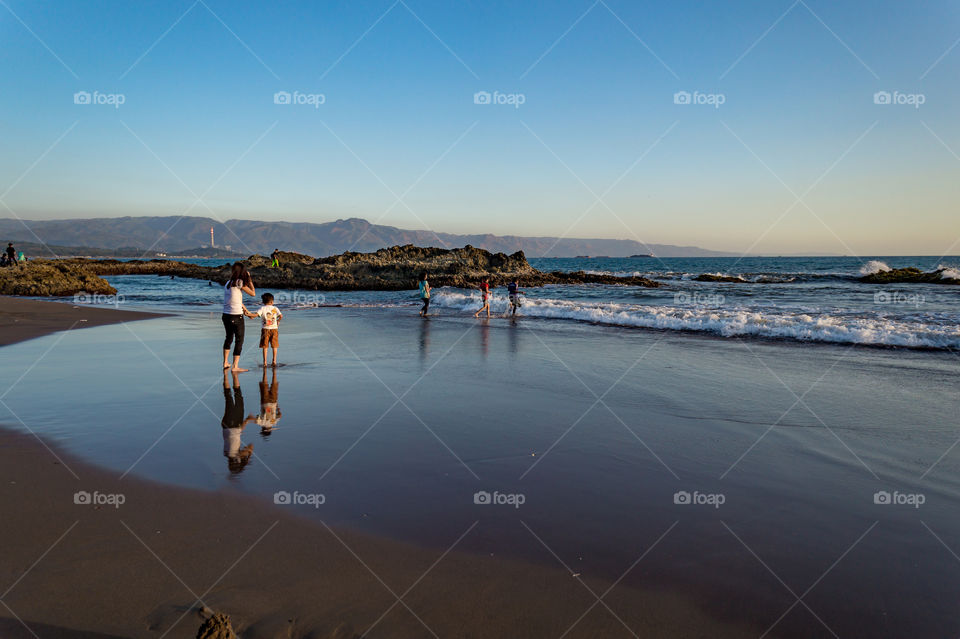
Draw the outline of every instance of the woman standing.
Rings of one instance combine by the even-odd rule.
[[[223,369],[230,369],[229,356],[231,343],[234,342],[233,354],[234,358],[232,372],[245,372],[249,369],[239,369],[239,361],[244,338],[243,292],[254,297],[256,293],[252,280],[244,265],[240,261],[233,264],[230,278],[224,288],[224,302],[222,320],[225,330],[225,338],[223,346]]]

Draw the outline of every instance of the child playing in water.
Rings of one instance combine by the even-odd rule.
[[[274,297],[269,293],[264,293],[261,298],[264,305],[255,313],[251,313],[245,306],[243,309],[244,315],[251,318],[262,317],[262,327],[259,345],[263,354],[263,368],[267,366],[267,349],[272,347],[272,366],[276,368],[277,362],[278,340],[278,323],[282,318],[282,313],[273,305]]]
[[[482,295],[482,307],[475,313],[475,317],[478,317],[485,309],[489,319],[490,315],[490,306],[489,297],[490,293],[488,281],[485,278],[478,287]]]
[[[521,305],[521,301],[519,296],[525,294],[519,287],[518,282],[515,280],[510,282],[507,286],[510,304],[511,306],[511,315],[515,315],[517,310]]]

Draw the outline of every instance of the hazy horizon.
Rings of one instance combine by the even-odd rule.
[[[319,223],[355,217],[386,226],[451,233],[636,240],[758,255],[940,255],[956,253],[960,232],[955,213],[960,126],[957,122],[960,7],[943,1],[912,7],[900,3],[736,2],[720,6],[643,6],[607,0],[519,6],[503,2],[450,6],[403,0],[357,5],[244,6],[194,0],[134,7],[118,2],[59,6],[57,13],[21,0],[0,5],[7,91],[0,127],[7,143],[0,153],[0,216],[25,220],[160,215]]]

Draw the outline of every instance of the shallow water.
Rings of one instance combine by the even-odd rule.
[[[642,275],[658,281],[662,287],[654,289],[628,286],[551,286],[527,289],[521,315],[562,322],[575,322],[703,333],[718,336],[948,350],[960,348],[960,286],[931,284],[875,285],[858,282],[860,274],[886,268],[913,266],[926,271],[950,267],[945,273],[960,278],[960,257],[919,257],[829,258],[604,258],[590,259],[558,258],[530,259],[531,264],[543,270],[588,271],[619,276]],[[124,304],[170,307],[195,306],[216,310],[221,302],[219,288],[202,281],[139,276],[109,277]],[[417,304],[415,291],[369,292],[274,291],[280,307],[301,308],[327,303],[359,307],[401,308]],[[433,308],[447,314],[470,314],[480,306],[480,292],[451,288],[434,289]],[[698,282],[692,278],[705,273],[740,277],[743,282]],[[508,305],[505,288],[493,290],[492,309],[504,313]],[[193,260],[207,264],[214,260]]]
[[[405,305],[367,308],[289,309],[281,325],[281,368],[237,376],[247,422],[238,439],[254,446],[248,460],[224,456],[225,381],[219,370],[220,312],[197,307],[177,317],[69,332],[7,347],[0,379],[12,416],[0,406],[0,419],[62,441],[69,450],[116,471],[192,487],[243,491],[271,501],[279,490],[296,500],[322,493],[323,505],[286,505],[307,516],[444,550],[476,520],[480,523],[457,547],[474,553],[514,556],[615,579],[632,586],[681,589],[716,616],[775,626],[773,636],[945,636],[960,631],[954,603],[960,583],[960,538],[957,427],[957,358],[953,353],[744,339],[556,321],[534,318],[476,320],[445,307],[426,321]],[[276,394],[279,419],[269,434],[256,424],[262,395]],[[244,361],[257,363],[256,324],[249,321]],[[498,493],[500,499],[523,504],[476,504],[476,492]],[[925,503],[876,504],[877,491],[891,492],[892,499]],[[707,504],[674,503],[680,490]],[[233,378],[227,376],[227,392],[237,412]]]

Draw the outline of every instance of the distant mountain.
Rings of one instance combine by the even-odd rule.
[[[303,223],[232,220],[222,223],[203,217],[146,216],[134,217],[20,221],[0,218],[0,241],[36,242],[34,234],[50,246],[85,247],[131,247],[174,254],[210,243],[210,228],[214,229],[215,242],[218,248],[229,246],[232,251],[247,254],[254,252],[268,255],[275,248],[318,256],[334,255],[349,250],[365,252],[396,245],[436,246],[446,248],[461,247],[467,244],[493,252],[512,253],[520,249],[529,257],[571,257],[585,255],[619,257],[651,253],[659,257],[703,257],[730,256],[738,254],[693,247],[658,244],[645,244],[632,240],[590,239],[480,235],[461,235],[420,230],[407,230],[372,224],[360,218],[345,219],[324,223]]]
[[[142,258],[149,259],[159,257],[198,257],[232,259],[246,257],[249,253],[238,252],[215,248],[199,247],[176,250],[176,256],[159,250],[146,250],[136,247],[125,247],[111,248],[80,246],[63,246],[55,244],[42,244],[35,241],[19,240],[14,239],[9,241],[14,241],[17,252],[24,252],[28,258],[37,257],[49,257],[51,251],[57,255],[65,257],[133,258]]]

